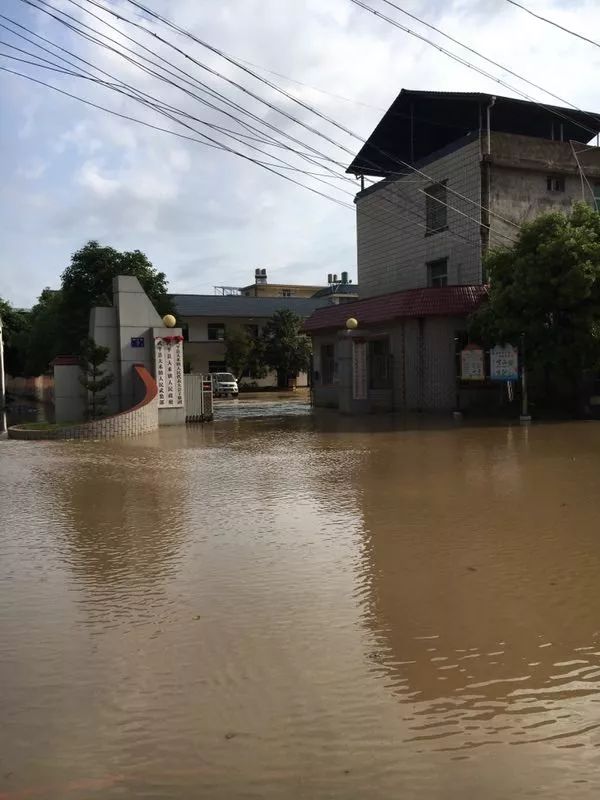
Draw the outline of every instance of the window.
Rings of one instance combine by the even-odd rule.
[[[287,288],[283,288],[285,289],[282,289],[282,296],[285,297],[291,297],[292,295],[292,290]]]
[[[431,235],[441,231],[447,228],[447,192],[446,181],[429,186],[425,191],[426,197],[426,231],[425,235]]]
[[[386,389],[391,387],[391,379],[389,341],[386,337],[385,339],[370,340],[368,344],[369,348],[369,389]]]
[[[593,198],[594,202],[595,210],[600,211],[600,182],[595,182],[593,188]]]
[[[328,385],[334,383],[335,367],[335,361],[334,344],[325,344],[321,346],[321,383],[324,385]]]
[[[208,361],[208,367],[209,373],[216,373],[223,372],[227,369],[225,361]]]
[[[213,341],[223,341],[225,337],[225,327],[224,323],[208,323],[207,328],[208,340]]]
[[[547,190],[553,192],[565,192],[565,181],[564,177],[560,176],[547,176],[546,180]]]
[[[427,263],[427,283],[429,287],[438,288],[448,286],[448,258],[442,258]]]
[[[182,334],[184,341],[188,342],[189,340],[189,325],[186,321],[181,324]]]

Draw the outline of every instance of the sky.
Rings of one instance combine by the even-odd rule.
[[[0,28],[0,66],[28,75],[114,111],[195,139],[186,139],[111,115],[17,75],[0,71],[0,295],[18,307],[30,307],[45,286],[56,288],[73,252],[92,239],[121,250],[143,250],[155,267],[166,273],[172,293],[213,293],[214,285],[241,286],[252,282],[255,267],[265,267],[272,282],[325,284],[327,274],[346,270],[356,279],[354,196],[356,181],[339,177],[401,89],[481,91],[505,95],[514,93],[346,0],[147,0],[143,5],[236,59],[293,96],[288,98],[188,37],[173,31],[126,0],[94,0],[147,30],[140,29],[85,0],[2,0],[0,23],[12,29]],[[514,71],[584,109],[600,111],[600,49],[549,26],[502,0],[396,0],[398,5]],[[528,7],[584,34],[600,30],[600,4],[595,0],[523,0]],[[437,35],[380,0],[364,1],[540,101],[553,102],[549,97]],[[240,126],[240,118],[257,127],[261,124],[229,106],[230,117],[202,103],[215,90],[279,129],[270,133],[311,157],[313,161],[264,142],[264,134]],[[41,57],[66,70],[87,71],[106,82],[124,84],[170,107],[170,119],[133,98],[81,77],[10,59],[7,55],[39,64]],[[146,73],[122,57],[124,45],[149,58],[166,58],[188,92]],[[77,27],[82,25],[107,48],[82,37],[33,5],[43,3],[46,10]],[[211,69],[269,102],[273,109],[212,73]],[[65,50],[60,51],[13,24],[22,25]],[[51,54],[16,36],[14,30],[50,49]],[[216,142],[237,150],[240,155],[206,146]],[[275,169],[310,188],[301,187],[268,170]],[[321,113],[323,118],[295,102],[293,97]],[[58,62],[57,55],[70,59],[74,67]],[[231,136],[246,135],[242,144]],[[269,169],[247,159],[261,160]]]

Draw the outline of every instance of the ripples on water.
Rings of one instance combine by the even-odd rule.
[[[315,417],[301,400],[283,407],[260,401],[221,404],[215,424],[173,430],[122,443],[0,443],[0,800],[32,798],[422,798],[595,797],[600,776],[600,632],[598,470],[600,431],[594,424],[507,429],[433,426],[426,420],[419,430],[383,420],[345,420],[329,413]]]

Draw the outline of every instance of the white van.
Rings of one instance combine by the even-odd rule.
[[[213,395],[217,397],[225,397],[229,396],[236,397],[238,396],[238,383],[234,376],[230,373],[219,372],[219,373],[212,373],[213,391]]]

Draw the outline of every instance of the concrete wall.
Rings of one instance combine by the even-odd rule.
[[[323,286],[291,285],[290,284],[255,284],[243,287],[241,291],[245,296],[260,297],[280,297],[284,296],[301,297],[313,297],[317,291],[323,288]]]
[[[14,426],[8,429],[8,438],[29,440],[40,439],[60,440],[69,439],[107,439],[125,436],[133,436],[158,429],[158,400],[156,383],[146,368],[142,366],[136,365],[132,369],[132,381],[140,383],[139,393],[143,396],[141,401],[132,408],[124,412],[91,422],[46,430],[28,430],[21,426]]]
[[[121,375],[119,363],[119,357],[120,345],[118,331],[117,309],[113,307],[95,307],[91,309],[89,330],[90,335],[98,345],[109,347],[109,352],[105,367],[108,373],[114,375],[114,381],[105,391],[107,402],[107,413],[116,413],[121,409],[120,401]],[[63,419],[77,419],[72,417]]]
[[[113,282],[113,300],[117,315],[118,325],[118,337],[120,360],[120,376],[121,410],[131,407],[135,401],[132,366],[141,362],[148,371],[152,371],[154,358],[154,342],[150,332],[152,328],[163,328],[162,320],[142,288],[137,278],[130,276],[117,276]],[[131,346],[131,338],[144,337],[144,346],[140,348]]]
[[[61,363],[57,362],[54,366],[55,402],[55,419],[56,423],[71,422],[79,422],[86,419],[87,407],[86,391],[82,386],[79,379],[82,374],[78,363]]]
[[[531,137],[494,133],[492,137],[492,150],[490,162],[490,208],[492,212],[518,224],[531,220],[540,214],[555,211],[569,213],[575,202],[583,201],[593,204],[593,187],[600,182],[600,149],[574,143],[577,158],[587,181],[582,179],[578,164],[570,144],[565,142],[538,139]],[[491,222],[492,230],[514,238],[516,231],[514,226],[492,215]],[[563,177],[565,185],[565,192],[548,191],[547,186],[547,176]]]
[[[476,284],[481,282],[481,257],[480,211],[478,207],[447,192],[447,203],[458,210],[448,209],[448,230],[426,236],[425,221],[426,196],[422,193],[432,182],[412,172],[391,182],[382,182],[376,190],[368,190],[357,196],[357,241],[358,281],[361,297],[374,296],[400,290],[427,286],[427,262],[440,258],[448,257],[449,284]],[[435,181],[447,181],[447,186],[480,204],[481,200],[480,144],[478,136],[452,152],[432,161],[421,169]],[[456,211],[462,211],[474,220],[467,219]]]

